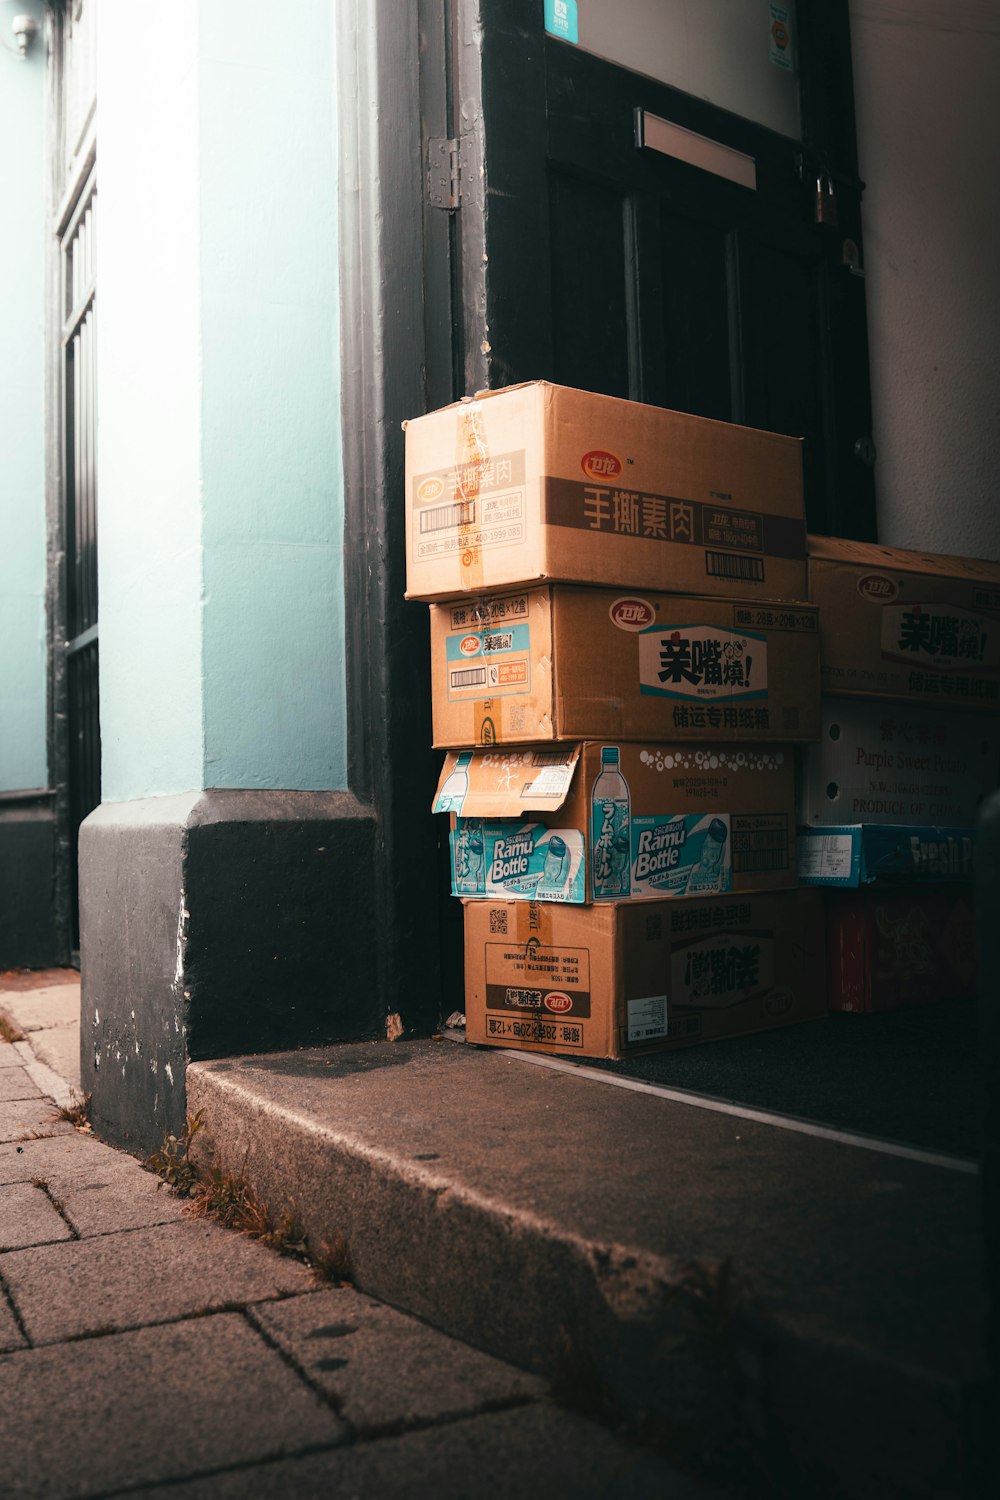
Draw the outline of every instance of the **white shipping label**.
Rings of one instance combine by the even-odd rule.
[[[851,834],[819,835],[812,834],[797,840],[799,878],[850,880],[853,851],[855,840]]]
[[[702,624],[668,625],[648,628],[639,634],[639,674],[641,693],[671,698],[704,701],[723,700],[729,702],[767,698],[767,637],[757,633],[731,631],[718,626]]]
[[[656,1039],[667,1035],[668,1028],[667,1017],[667,995],[660,995],[627,1000],[627,1040],[630,1044]]]

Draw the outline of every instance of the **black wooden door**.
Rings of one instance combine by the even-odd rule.
[[[463,391],[540,378],[804,437],[807,513],[810,529],[873,539],[874,504],[865,310],[846,4],[799,8],[803,141],[796,141],[544,35],[542,0],[478,0],[479,27],[471,31],[470,0],[458,0],[452,32],[453,125],[461,161],[461,197],[449,246],[451,286],[459,289],[461,348],[455,382]],[[646,145],[654,120],[664,120],[752,161],[756,186],[745,186]],[[816,223],[816,183],[819,176],[835,201],[837,224]]]

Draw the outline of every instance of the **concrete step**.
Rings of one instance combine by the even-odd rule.
[[[205,1144],[229,1169],[249,1179],[272,1207],[293,1200],[313,1244],[345,1243],[355,1285],[474,1345],[549,1377],[573,1406],[628,1429],[683,1464],[719,1479],[739,1474],[768,1494],[939,1497],[971,1494],[971,1452],[986,1368],[982,1348],[984,1305],[978,1179],[968,1170],[811,1135],[613,1084],[570,1069],[533,1066],[522,1056],[436,1041],[354,1045],[198,1063],[188,1073],[189,1111],[205,1111]]]

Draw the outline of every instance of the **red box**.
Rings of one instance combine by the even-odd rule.
[[[976,942],[973,892],[965,888],[901,888],[827,892],[828,997],[830,1011],[855,1012],[881,1011],[938,1000],[970,999],[976,992]]]

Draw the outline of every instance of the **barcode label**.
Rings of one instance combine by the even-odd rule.
[[[765,577],[763,560],[759,558],[707,550],[705,554],[706,575],[710,576],[754,582],[763,582]]]
[[[554,798],[560,800],[566,795],[575,765],[557,764],[543,769],[530,780],[522,784],[522,797]]]
[[[475,500],[451,504],[420,512],[419,517],[421,534],[444,529],[450,529],[474,524],[476,511]]]
[[[702,1030],[702,1023],[700,1017],[691,1016],[691,1017],[674,1018],[673,1031],[675,1036],[691,1036],[700,1035]]]
[[[487,679],[485,666],[451,671],[451,689],[462,689],[470,687],[485,686]]]
[[[787,846],[779,849],[750,851],[738,854],[734,850],[733,865],[734,871],[745,872],[756,872],[779,871],[787,869],[789,864]]]

